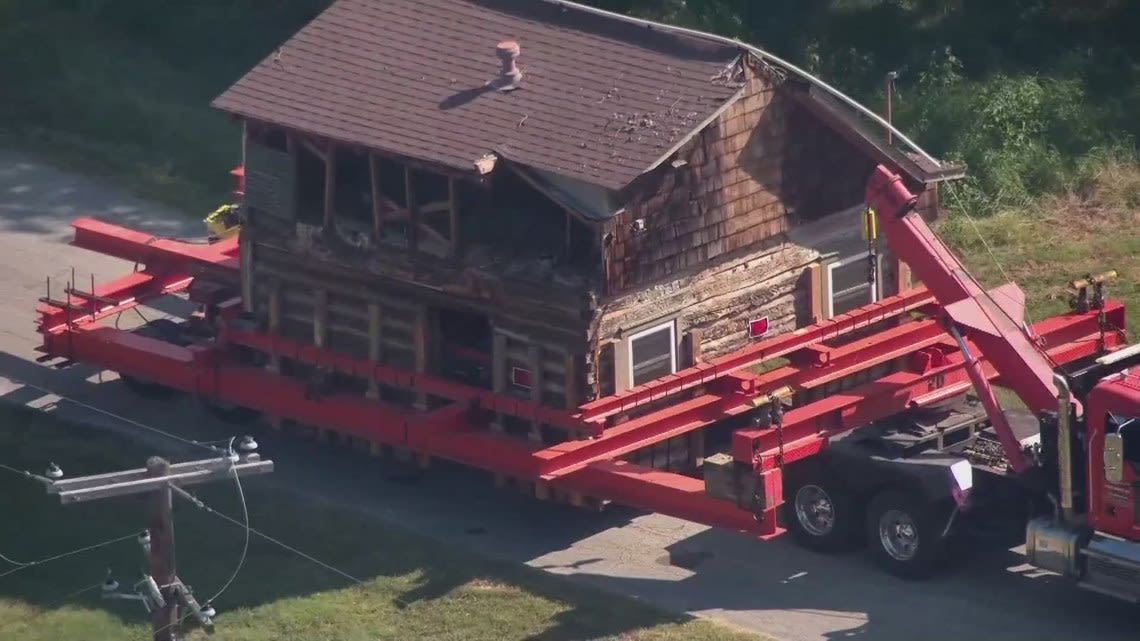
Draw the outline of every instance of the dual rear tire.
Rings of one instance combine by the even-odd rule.
[[[790,470],[785,487],[785,525],[800,546],[822,553],[833,554],[849,552],[865,544],[872,559],[888,573],[905,579],[920,579],[930,577],[942,568],[947,556],[946,526],[953,507],[930,501],[905,490],[894,488],[884,489],[864,497],[849,489],[823,470],[800,469]]]

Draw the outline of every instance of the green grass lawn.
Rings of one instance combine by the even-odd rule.
[[[300,502],[291,496],[259,486],[257,477],[246,477],[244,486],[252,527],[363,580],[362,586],[255,536],[251,538],[248,557],[232,586],[216,601],[218,638],[237,641],[267,641],[271,639],[402,641],[417,639],[568,641],[582,639],[747,641],[762,637],[727,629],[706,621],[666,614],[634,601],[587,589],[561,578],[520,566],[486,562],[345,512]],[[110,567],[124,589],[135,582],[144,563],[139,545],[132,540],[21,570],[0,560],[0,641],[55,641],[87,639],[148,640],[149,624],[142,606],[135,602],[102,600],[98,587]],[[141,496],[63,506],[40,485],[0,469],[0,553],[15,561],[26,562],[140,531],[145,523]],[[52,460],[71,476],[140,466],[150,452],[97,431],[60,422],[36,410],[0,404],[0,464],[39,472]],[[200,599],[210,598],[232,573],[241,554],[244,529],[175,499],[176,538],[180,575]],[[240,501],[232,483],[221,483],[195,491],[211,508],[241,521]]]

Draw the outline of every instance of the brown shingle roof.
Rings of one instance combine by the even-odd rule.
[[[726,68],[741,56],[738,48],[691,37],[681,37],[538,0],[339,0],[213,102],[221,110],[336,140],[470,171],[476,158],[491,151],[522,164],[615,189],[625,186],[699,126],[738,90],[724,79]],[[520,42],[519,65],[524,74],[520,88],[510,93],[477,90],[500,71],[495,44],[507,39]]]

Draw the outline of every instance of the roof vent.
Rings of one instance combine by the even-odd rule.
[[[507,40],[499,43],[496,47],[496,54],[502,62],[502,66],[499,77],[492,83],[498,91],[510,91],[516,89],[522,77],[522,73],[519,69],[516,62],[521,50],[518,42]]]

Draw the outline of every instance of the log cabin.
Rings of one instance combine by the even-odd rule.
[[[831,317],[911,286],[905,268],[861,236],[862,188],[873,167],[885,162],[924,194],[920,207],[928,217],[937,215],[936,182],[962,176],[960,167],[934,165],[890,145],[882,134],[818,86],[739,47],[710,37],[674,33],[549,0],[338,0],[216,99],[213,105],[242,124],[245,189],[240,245],[246,310],[279,334],[413,371],[446,377],[567,410],[741,347],[751,341]],[[336,382],[340,389],[423,408],[433,399],[347,378]],[[502,429],[546,440],[559,437],[503,416]],[[306,368],[276,358],[269,366],[306,377]]]

